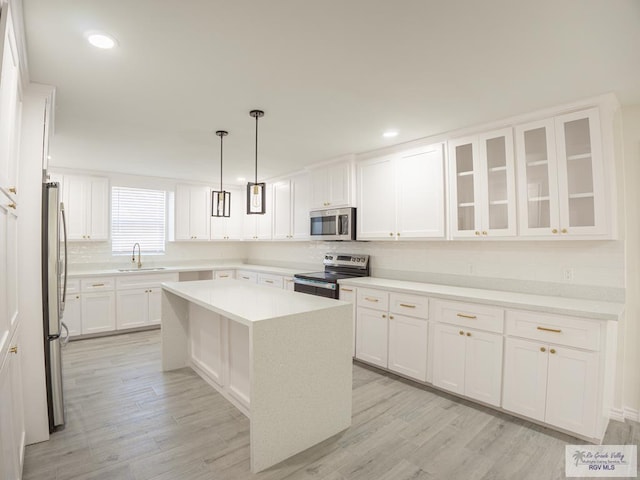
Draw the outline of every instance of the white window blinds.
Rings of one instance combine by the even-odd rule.
[[[135,242],[140,244],[142,253],[165,253],[166,211],[166,191],[121,187],[112,187],[112,254],[131,253]]]

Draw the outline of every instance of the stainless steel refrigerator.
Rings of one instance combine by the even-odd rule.
[[[66,296],[67,251],[66,242],[66,223],[64,206],[60,199],[61,191],[59,183],[53,182],[43,184],[43,195],[42,256],[43,319],[45,364],[49,421],[50,433],[63,427],[65,423],[62,369],[62,347],[68,339],[68,330],[62,321]],[[63,328],[67,332],[65,338],[61,334]]]

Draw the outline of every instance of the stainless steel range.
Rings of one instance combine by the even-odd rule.
[[[339,299],[339,288],[338,281],[339,279],[369,276],[369,255],[351,254],[326,254],[323,260],[324,268],[324,272],[317,272],[297,274],[294,275],[294,291],[331,298]]]

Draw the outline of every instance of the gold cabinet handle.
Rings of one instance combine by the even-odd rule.
[[[274,282],[271,280],[265,280],[266,284],[267,283],[273,284]]]
[[[468,315],[460,313],[458,313],[457,316],[462,318],[473,319],[477,319],[477,316],[473,315]]]
[[[9,189],[8,189],[10,193],[17,194],[17,188],[15,187],[9,187]]]
[[[562,332],[561,329],[554,329],[538,326],[536,330],[545,331],[556,333],[560,333]]]
[[[223,278],[227,278],[230,276],[228,275],[221,275],[218,277]]]
[[[17,208],[16,203],[10,203],[6,206],[9,206],[7,207],[15,210]]]
[[[460,330],[459,333],[459,335],[462,335],[460,336],[464,335],[464,331]]]
[[[15,346],[10,347],[9,352],[13,354],[17,354],[18,352],[18,347],[17,345]]]
[[[475,231],[475,235],[478,236],[480,235],[480,232],[479,231]]]
[[[467,332],[466,335],[467,337],[471,337],[473,335],[469,332]]]
[[[382,314],[382,318],[386,318],[386,314]]]
[[[398,233],[396,233],[396,236],[400,236],[401,235],[398,231]]]
[[[346,288],[342,288],[342,291],[347,292],[353,292],[353,290],[351,289]]]
[[[564,234],[568,233],[568,230],[565,228],[564,227],[561,231],[562,234]]]
[[[92,284],[93,287],[100,287],[106,285],[103,283],[95,283],[97,284]]]
[[[391,236],[393,236],[393,233],[391,232],[388,234]]]
[[[391,319],[394,319],[394,316],[393,315],[389,315],[390,320]]]
[[[487,231],[482,231],[482,235],[486,235],[484,236],[488,235],[488,232]]]
[[[556,352],[556,350],[552,348],[551,350],[550,348],[550,353],[553,354],[557,353]]]
[[[242,279],[248,280],[251,278],[246,276],[241,276]]]
[[[408,308],[412,308],[412,309],[416,308],[416,305],[415,305],[400,303],[399,305],[402,307]]]
[[[553,230],[552,228],[552,233],[555,234],[559,233],[558,232],[558,230],[554,228]]]
[[[78,295],[77,294],[75,298],[77,299],[80,299],[80,296]]]
[[[374,302],[375,303],[379,301],[379,299],[367,297],[365,297],[365,300],[370,302]]]
[[[540,351],[544,353],[545,351],[546,353],[546,349],[545,347],[541,347],[540,350]]]

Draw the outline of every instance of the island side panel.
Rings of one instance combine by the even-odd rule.
[[[250,443],[252,472],[259,472],[288,458],[346,429],[351,425],[352,399],[352,305],[339,305],[329,309],[256,322],[251,327],[251,436]]]
[[[185,299],[163,289],[162,294],[161,317],[161,339],[162,367],[163,371],[172,370],[185,367],[189,365],[189,330],[188,307],[189,302]]]

